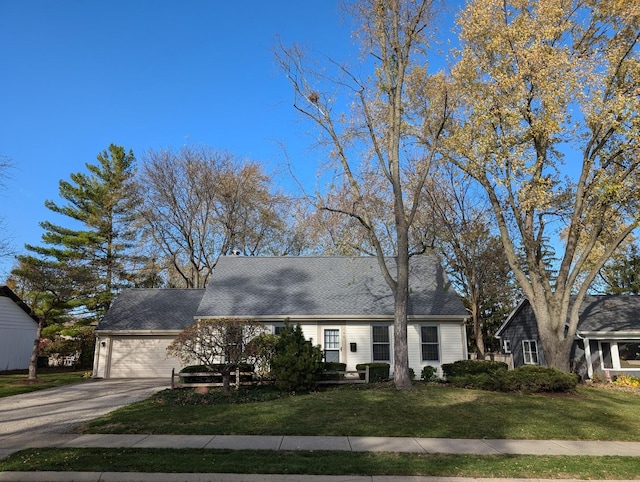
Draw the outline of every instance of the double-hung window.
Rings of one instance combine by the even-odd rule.
[[[339,329],[324,329],[324,346],[325,362],[340,362],[340,333]]]
[[[372,360],[375,362],[390,362],[391,358],[389,329],[389,325],[372,325],[372,338],[373,342],[372,349]]]
[[[535,365],[539,365],[538,351],[537,344],[536,340],[523,340],[523,350],[524,364]]]
[[[421,358],[423,362],[440,361],[439,352],[439,341],[438,326],[421,326]]]

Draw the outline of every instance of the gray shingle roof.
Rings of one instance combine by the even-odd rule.
[[[634,295],[601,295],[597,296],[587,296],[581,307],[580,314],[580,320],[578,328],[578,332],[608,332],[631,331],[640,331],[640,296]]]
[[[392,316],[394,312],[394,299],[383,277],[375,257],[254,257],[230,256],[220,258],[198,309],[197,316],[245,316],[249,317],[316,316],[366,316],[377,315]],[[411,258],[409,315],[440,315],[467,316],[466,311],[459,297],[451,286],[436,256],[419,256]],[[388,259],[389,264],[394,265],[394,260]]]
[[[126,289],[114,301],[104,317],[97,326],[95,330],[181,330],[193,323],[195,313],[205,291],[204,289]]]
[[[587,295],[580,308],[579,313],[578,333],[612,333],[626,331],[640,331],[640,296],[636,295]],[[529,302],[525,297],[507,318],[503,324],[497,331],[495,336],[500,337],[507,327],[514,321],[518,322],[522,319],[518,314]],[[573,303],[574,296],[570,302]]]

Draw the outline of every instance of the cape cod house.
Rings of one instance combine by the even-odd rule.
[[[393,334],[394,300],[374,257],[256,257],[228,256],[220,258],[207,289],[130,289],[121,293],[96,329],[97,336],[94,369],[94,377],[169,377],[172,368],[181,369],[180,361],[166,356],[166,347],[179,332],[197,319],[210,319],[226,317],[249,318],[262,322],[266,331],[277,333],[286,321],[300,325],[307,339],[322,347],[326,360],[347,363],[347,370],[355,370],[356,364],[377,361],[393,364]],[[427,255],[411,257],[408,336],[410,365],[419,377],[423,366],[432,365],[441,373],[439,365],[467,358],[465,323],[467,313],[460,298],[453,289],[436,257]]]

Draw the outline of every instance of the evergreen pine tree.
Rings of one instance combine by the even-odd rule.
[[[86,164],[88,173],[72,173],[69,181],[61,180],[59,184],[59,195],[67,202],[62,205],[48,199],[44,205],[52,211],[68,218],[70,223],[64,226],[48,221],[42,222],[44,247],[27,245],[27,249],[42,258],[58,264],[66,273],[67,279],[77,290],[74,305],[85,310],[84,316],[94,320],[104,314],[115,296],[123,287],[131,284],[132,274],[132,263],[137,259],[131,254],[136,236],[133,227],[135,208],[138,203],[138,192],[135,180],[135,158],[132,151],[126,152],[123,147],[111,144],[108,149],[98,155],[96,164]]]
[[[271,361],[272,372],[275,378],[276,387],[290,391],[307,391],[314,388],[323,371],[322,352],[318,346],[313,346],[311,342],[305,339],[301,328],[299,324],[293,327],[288,322],[280,333],[275,349],[275,355]]]

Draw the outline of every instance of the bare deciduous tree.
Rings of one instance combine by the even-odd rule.
[[[220,255],[226,255],[237,249],[248,255],[260,254],[268,249],[283,229],[282,210],[285,198],[281,194],[271,192],[271,181],[258,164],[249,162],[241,163],[230,154],[218,152],[205,147],[196,148],[187,146],[176,152],[170,150],[152,151],[147,154],[141,176],[141,184],[146,198],[141,210],[141,216],[146,234],[162,255],[167,266],[170,285],[182,285],[190,288],[205,286]]]
[[[184,363],[199,363],[215,370],[216,365],[222,365],[223,382],[225,389],[229,388],[230,373],[240,364],[248,361],[253,355],[250,343],[254,338],[264,332],[263,326],[255,320],[230,318],[221,318],[219,319],[201,319],[190,325],[179,334],[167,348],[167,353],[178,358]]]
[[[348,216],[366,232],[368,243],[377,257],[383,275],[395,298],[394,341],[394,381],[397,388],[406,389],[411,387],[408,368],[407,323],[409,259],[413,251],[410,241],[410,230],[420,206],[421,196],[431,164],[437,156],[441,135],[449,114],[444,76],[427,74],[426,53],[435,9],[433,0],[361,0],[344,6],[356,19],[360,27],[357,34],[362,46],[363,55],[372,61],[372,77],[361,79],[354,71],[330,61],[326,65],[337,69],[333,77],[325,70],[315,71],[310,67],[303,52],[296,47],[279,50],[280,64],[294,87],[296,108],[319,128],[321,137],[330,147],[336,166],[338,188],[344,191],[346,203],[320,206],[326,210]],[[386,224],[377,219],[377,199],[392,199],[393,232],[386,233]],[[390,270],[384,260],[386,254],[397,258],[396,269]],[[339,106],[351,105],[349,115],[340,112]],[[393,252],[388,252],[385,245],[388,233]]]
[[[429,231],[437,227],[434,233],[434,243],[444,259],[449,275],[461,295],[470,314],[469,326],[477,357],[483,359],[495,332],[518,301],[519,293],[493,220],[491,208],[476,183],[456,169],[446,165],[430,181],[432,186],[427,192],[431,209],[421,213],[418,225]]]

